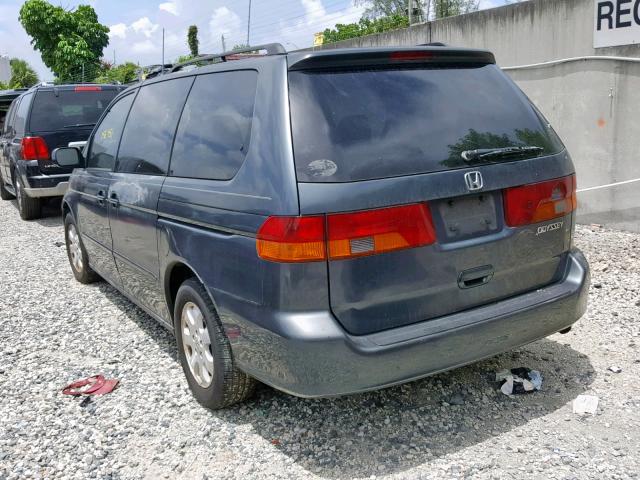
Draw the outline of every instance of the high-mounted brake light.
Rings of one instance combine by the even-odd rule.
[[[83,91],[100,91],[103,89],[99,86],[76,86],[74,89],[74,91],[78,92]]]
[[[419,61],[434,57],[434,53],[430,51],[399,51],[397,52],[392,52],[389,57],[391,61]]]
[[[508,226],[519,226],[541,222],[563,216],[575,210],[577,206],[576,193],[576,183],[575,174],[549,181],[509,188],[504,191],[505,219]]]
[[[429,207],[424,203],[365,211],[315,216],[289,217],[269,217],[260,228],[257,235],[257,253],[263,259],[280,262],[297,262],[318,261],[327,259],[338,260],[428,245],[435,242],[436,237]]]
[[[49,159],[49,153],[47,145],[42,137],[24,137],[21,141],[21,155],[23,160],[45,160]]]

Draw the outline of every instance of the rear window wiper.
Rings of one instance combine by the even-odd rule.
[[[505,157],[523,155],[534,153],[538,153],[544,150],[542,147],[536,146],[517,146],[515,147],[493,148],[483,149],[467,150],[461,153],[462,158],[466,161],[470,161],[486,159],[497,157]]]
[[[70,128],[87,127],[91,127],[95,126],[95,123],[80,123],[78,124],[66,125],[62,128]]]

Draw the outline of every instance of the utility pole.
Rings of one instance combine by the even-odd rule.
[[[222,45],[222,52],[226,52],[226,48],[224,34],[221,35]]]
[[[113,53],[113,65],[115,68],[116,62],[116,52],[114,48]]]
[[[82,83],[84,83],[85,79],[85,65],[83,62],[82,67]]]
[[[250,45],[250,29],[251,9],[251,0],[249,0],[248,14],[247,27],[247,37],[246,42],[248,48]]]
[[[408,0],[408,13],[409,25],[410,27],[413,23],[413,2],[412,0]]]
[[[162,32],[162,58],[161,71],[161,75],[165,74],[164,73],[164,68],[165,48],[165,30],[163,27]]]

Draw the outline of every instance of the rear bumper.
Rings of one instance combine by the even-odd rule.
[[[69,174],[64,174],[60,175],[47,175],[27,176],[24,191],[28,196],[34,198],[63,196],[67,191],[69,184]]]
[[[242,328],[242,334],[231,342],[240,368],[261,381],[291,394],[304,397],[319,397],[347,394],[376,389],[413,380],[474,362],[529,343],[567,328],[579,319],[586,310],[590,277],[588,263],[580,251],[574,249],[569,255],[563,280],[553,285],[489,305],[408,326],[363,336],[351,336],[343,330],[330,312],[294,313],[276,313],[272,319],[273,328],[269,330],[248,325]]]

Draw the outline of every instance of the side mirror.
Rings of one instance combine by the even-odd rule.
[[[82,155],[78,149],[74,147],[61,147],[53,150],[51,157],[53,161],[61,167],[82,168],[84,167],[84,159]]]

